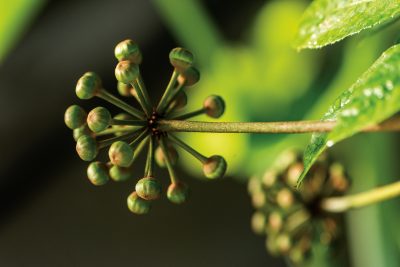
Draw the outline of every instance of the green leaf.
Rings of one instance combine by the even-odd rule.
[[[384,24],[396,19],[400,16],[400,0],[315,0],[305,12],[299,26],[299,30],[294,44],[296,48],[300,49],[309,48],[319,48],[334,43],[343,39],[348,36],[356,34],[365,29],[371,28],[378,25]]]
[[[16,0],[14,1],[1,1],[0,8],[0,65],[4,60],[6,55],[11,49],[30,22],[40,9],[45,2],[45,0]]]
[[[313,163],[326,148],[344,139],[353,135],[368,126],[379,123],[388,118],[400,110],[400,45],[395,45],[382,54],[380,58],[359,78],[357,82],[339,96],[321,120],[326,121],[336,120],[337,124],[331,132],[327,133],[312,134],[311,142],[306,149],[304,155],[304,170],[299,179],[300,184]]]

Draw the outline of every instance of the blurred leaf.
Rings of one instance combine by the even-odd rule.
[[[14,0],[12,1],[0,1],[0,65],[4,60],[5,56],[12,47],[17,40],[18,37],[22,32],[24,28],[33,16],[38,10],[44,2],[43,0],[37,0],[33,1],[29,0]]]
[[[164,19],[165,23],[171,28],[172,32],[186,48],[190,49],[196,56],[196,61],[202,65],[208,65],[217,48],[222,45],[223,39],[220,33],[200,1],[198,0],[188,0],[184,1],[178,0],[153,0],[153,3],[158,10],[160,14]]]
[[[398,18],[400,14],[400,4],[399,0],[315,0],[306,11],[303,16],[295,42],[295,46],[299,49],[308,48],[319,48],[326,45],[334,43],[343,39],[348,36],[355,34],[365,29],[371,28],[378,25],[386,23]]]
[[[289,119],[300,114],[289,111],[291,104],[305,95],[316,76],[320,60],[315,53],[297,53],[291,46],[291,42],[296,32],[296,25],[306,5],[304,1],[294,0],[270,1],[262,7],[257,14],[247,42],[240,44],[230,44],[220,45],[213,55],[208,58],[209,63],[201,68],[202,76],[201,80],[194,90],[190,90],[190,100],[186,109],[191,110],[199,108],[199,104],[210,94],[217,94],[222,96],[227,104],[226,112],[221,119],[225,121],[248,121]],[[255,147],[272,145],[283,136],[261,135],[211,134],[186,133],[181,137],[205,155],[220,154],[225,157],[229,165],[228,174],[243,179],[247,177],[242,175],[249,170],[249,157],[253,154]],[[192,173],[197,172],[197,163],[189,156],[182,156],[183,167],[187,169]],[[284,34],[278,34],[276,24],[282,25]],[[196,118],[196,120],[210,120],[204,116]],[[213,144],[205,147],[204,143]]]
[[[353,135],[369,125],[376,124],[386,119],[396,113],[400,108],[400,45],[396,45],[387,50],[358,80],[355,84],[339,96],[329,110],[324,116],[322,120],[326,121],[333,120],[338,121],[336,126],[330,133],[314,134],[312,137],[311,142],[306,149],[304,157],[304,162],[305,168],[299,179],[300,183],[314,162],[327,146],[331,146],[335,143]]]

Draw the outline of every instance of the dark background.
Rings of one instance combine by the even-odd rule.
[[[187,177],[192,190],[191,200],[185,206],[174,206],[165,199],[157,202],[148,216],[137,216],[130,213],[126,207],[126,198],[134,186],[134,181],[119,184],[111,183],[103,187],[93,187],[86,178],[86,164],[77,158],[71,133],[62,122],[65,108],[75,102],[89,109],[103,102],[95,100],[83,102],[76,98],[74,90],[77,79],[88,70],[96,71],[103,79],[106,88],[115,88],[114,70],[116,62],[113,53],[114,46],[123,39],[132,38],[140,44],[144,57],[142,71],[148,87],[157,98],[169,79],[171,68],[168,61],[169,50],[178,45],[150,1],[68,1],[59,1],[48,1],[2,65],[0,71],[0,147],[0,266],[120,266],[129,264],[135,266],[283,266],[280,260],[270,258],[264,250],[264,239],[253,234],[250,228],[251,204],[244,185],[230,179],[208,183]],[[203,3],[226,38],[231,41],[240,40],[242,31],[248,24],[252,16],[265,2],[260,0],[251,2],[231,1],[228,9],[225,4],[209,0]]]

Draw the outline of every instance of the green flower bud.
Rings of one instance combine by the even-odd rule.
[[[70,105],[72,106],[68,107],[65,113],[64,118],[65,124],[71,129],[76,129],[80,127],[85,124],[87,115],[86,111],[84,109],[77,105]]]
[[[178,182],[170,184],[167,191],[167,197],[172,203],[177,204],[181,204],[185,202],[186,202],[187,199],[189,195],[189,189],[187,185],[185,183],[178,181]]]
[[[303,163],[301,162],[297,162],[290,165],[287,171],[286,179],[287,184],[291,186],[291,187],[295,187],[297,185],[298,179],[304,168]]]
[[[95,96],[98,90],[101,89],[101,80],[99,76],[96,73],[92,72],[87,72],[79,79],[76,88],[76,95],[81,99],[89,99]]]
[[[199,71],[195,68],[194,67],[190,67],[181,73],[179,75],[177,79],[179,83],[184,83],[185,86],[191,86],[197,83],[200,79],[200,75]]]
[[[271,212],[268,218],[268,229],[272,232],[278,232],[282,229],[283,223],[283,218],[281,214],[277,211],[272,211],[274,212]]]
[[[93,137],[86,135],[82,135],[78,140],[76,146],[76,150],[80,158],[85,161],[90,161],[94,159],[97,156],[98,152],[98,146],[96,141]]]
[[[218,118],[222,116],[225,110],[225,103],[223,99],[219,96],[213,95],[209,96],[208,96],[203,103],[203,106],[206,110],[206,114],[211,117],[214,118]]]
[[[265,216],[262,212],[258,211],[254,213],[251,219],[251,225],[253,232],[260,235],[264,235],[265,233],[265,228],[266,220]]]
[[[139,46],[133,41],[129,39],[128,39],[119,43],[115,48],[115,57],[120,61],[128,60],[136,64],[140,64],[142,60],[142,55],[140,51]]]
[[[115,165],[122,167],[129,167],[131,164],[133,160],[134,151],[133,150],[129,144],[123,141],[115,141],[111,146],[109,150],[109,157],[111,162]]]
[[[279,254],[279,249],[277,245],[276,238],[276,236],[274,235],[268,235],[267,239],[266,240],[266,247],[269,253],[275,256],[278,256]]]
[[[121,96],[130,97],[132,96],[131,91],[133,89],[131,85],[129,84],[127,84],[120,82],[119,81],[117,85],[118,91]]]
[[[159,198],[161,194],[161,186],[160,182],[156,179],[152,177],[144,177],[137,182],[135,189],[137,194],[142,198],[146,200],[155,200]]]
[[[255,176],[250,177],[248,181],[247,189],[249,194],[253,194],[262,191],[262,188],[260,180],[258,176],[257,175],[253,175]]]
[[[203,165],[203,172],[206,177],[210,179],[215,179],[223,177],[227,169],[227,164],[224,158],[218,155],[212,155]]]
[[[292,245],[292,241],[289,235],[284,233],[282,233],[277,236],[275,240],[276,242],[277,247],[280,252],[280,253],[284,254],[288,252],[291,249]]]
[[[172,49],[169,55],[170,61],[173,66],[179,71],[183,71],[192,66],[194,59],[193,54],[187,50],[183,48],[178,47],[173,49]]]
[[[337,163],[333,163],[329,168],[329,178],[328,182],[331,187],[335,190],[339,192],[343,192],[347,191],[350,185],[350,182],[346,175],[344,167],[341,164]]]
[[[117,66],[115,70],[115,75],[118,81],[126,84],[130,84],[131,83],[138,77],[139,73],[139,69],[137,65],[129,61],[125,60],[126,61],[120,61]]]
[[[91,183],[97,186],[103,185],[109,181],[109,177],[107,165],[103,163],[98,161],[94,162],[92,162],[88,167],[87,171],[87,175]]]
[[[90,111],[87,118],[87,122],[88,126],[93,132],[97,133],[102,131],[106,129],[110,124],[112,120],[110,112],[105,108],[103,107],[97,107]]]
[[[130,179],[134,177],[134,173],[131,167],[127,168],[123,167],[119,167],[119,166],[114,165],[110,168],[109,173],[111,179],[117,182],[122,182]]]
[[[164,153],[161,147],[157,147],[156,151],[155,152],[155,160],[158,165],[163,168],[167,167],[166,166]],[[179,157],[179,155],[175,148],[171,145],[168,145],[168,152],[170,160],[172,165],[175,165]]]
[[[268,189],[273,187],[276,183],[278,179],[277,174],[275,170],[267,170],[264,174],[262,178],[262,183],[264,187]]]
[[[134,213],[139,215],[146,214],[150,211],[151,207],[151,202],[147,200],[145,200],[139,197],[136,192],[133,192],[128,196],[127,201],[127,205],[130,211]]]
[[[285,188],[283,189],[282,189],[277,193],[276,200],[278,205],[283,208],[286,209],[292,206],[295,200],[294,201],[294,196],[292,192],[289,189]]]
[[[292,262],[296,264],[300,264],[305,260],[304,255],[305,254],[301,247],[295,247],[291,249],[289,253],[289,257]]]
[[[257,191],[259,192],[254,192],[251,196],[252,205],[256,208],[261,208],[265,206],[267,202],[266,196],[264,192],[262,191]]]
[[[73,137],[76,142],[81,136],[86,135],[93,137],[93,132],[88,128],[87,124],[84,124],[84,125],[80,127],[73,130]]]

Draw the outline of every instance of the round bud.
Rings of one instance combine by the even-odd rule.
[[[89,99],[95,96],[98,90],[101,89],[101,80],[99,76],[96,73],[92,72],[87,72],[79,79],[76,88],[76,95],[81,99]]]
[[[254,175],[255,176],[250,177],[248,181],[247,188],[249,194],[253,194],[262,191],[262,187],[258,176]]]
[[[300,248],[302,247],[295,247],[291,249],[289,253],[289,257],[292,262],[297,265],[301,264],[304,260],[304,251]]]
[[[133,89],[130,84],[126,84],[121,82],[118,82],[117,87],[119,94],[122,96],[128,97],[132,96],[131,91]]]
[[[297,185],[298,179],[304,168],[304,166],[302,162],[297,162],[290,165],[287,171],[286,180],[287,184],[292,187],[294,187]]]
[[[267,202],[267,199],[265,193],[263,191],[260,191],[256,192],[251,195],[251,199],[253,207],[257,208],[261,208],[265,206]]]
[[[161,147],[157,147],[156,151],[155,152],[155,158],[156,162],[160,167],[165,168],[166,166],[164,153]],[[175,165],[179,157],[179,155],[175,148],[171,145],[169,145],[167,149],[168,149],[169,158],[170,158],[172,166],[173,165]]]
[[[278,205],[283,208],[286,209],[292,206],[294,202],[294,198],[293,194],[289,189],[285,188],[284,188],[277,193],[276,200]]]
[[[109,173],[111,179],[117,182],[122,182],[130,179],[133,178],[134,174],[134,173],[132,170],[132,168],[119,167],[119,166],[114,165],[110,168]]]
[[[178,182],[170,184],[167,191],[167,197],[172,203],[177,204],[181,204],[185,202],[186,202],[187,199],[189,195],[189,189],[187,185],[185,183],[178,181]]]
[[[72,106],[68,107],[64,115],[64,120],[66,125],[71,129],[76,129],[80,127],[85,124],[87,115],[86,111],[81,107],[77,105],[70,105]]]
[[[274,255],[275,256],[279,255],[279,252],[276,240],[276,235],[268,235],[266,241],[266,248],[270,254]]]
[[[211,117],[214,118],[218,118],[222,116],[225,110],[225,103],[223,99],[220,96],[212,95],[210,96],[209,96],[204,100],[203,105],[204,109],[206,109],[206,114]]]
[[[253,232],[260,235],[264,235],[265,233],[265,228],[266,220],[265,216],[262,212],[258,211],[252,215],[251,221],[251,225]]]
[[[280,234],[276,237],[276,244],[278,248],[279,251],[283,254],[287,253],[290,250],[292,246],[292,242],[290,236],[284,233]]]
[[[150,211],[151,207],[151,202],[143,199],[138,196],[136,192],[133,192],[128,196],[127,201],[127,205],[130,211],[134,213],[139,215],[146,214]]]
[[[94,159],[97,156],[98,152],[98,146],[96,141],[93,137],[86,135],[82,135],[78,140],[76,146],[76,150],[80,158],[85,161],[90,161]]]
[[[207,160],[203,165],[203,172],[206,177],[210,179],[215,179],[223,177],[227,169],[227,164],[224,158],[218,155],[214,155],[207,159]]]
[[[172,65],[179,71],[183,71],[192,66],[194,58],[192,53],[189,51],[183,48],[178,47],[173,49],[172,49],[169,55],[169,58]]]
[[[127,84],[129,84],[135,80],[138,77],[139,73],[139,69],[137,65],[129,61],[125,60],[118,63],[116,67],[115,72],[116,79],[120,82]]]
[[[135,187],[135,189],[138,195],[142,198],[146,200],[155,200],[159,198],[161,194],[161,186],[160,182],[156,179],[152,177],[144,177],[138,181]]]
[[[93,132],[88,128],[87,124],[84,124],[84,125],[80,127],[73,130],[73,137],[76,142],[81,136],[86,135],[94,137],[93,136]]]
[[[200,75],[199,71],[195,68],[194,67],[190,67],[178,75],[178,79],[177,77],[178,82],[182,84],[182,83],[186,86],[191,86],[197,83],[200,79]]]
[[[133,160],[134,151],[133,150],[129,144],[123,141],[115,141],[111,146],[109,150],[109,156],[110,160],[113,164],[118,166],[121,167],[129,167],[131,164]]]
[[[129,39],[128,39],[121,42],[116,46],[114,51],[115,55],[115,56],[118,60],[119,61],[128,60],[136,64],[140,64],[142,60],[142,55],[140,51],[139,46],[133,41]]]
[[[112,120],[110,112],[105,108],[103,107],[97,107],[92,110],[89,113],[87,117],[87,122],[88,126],[93,132],[97,133],[102,131],[106,129],[110,124]]]
[[[92,162],[88,167],[87,171],[87,175],[91,183],[97,186],[103,185],[108,182],[109,178],[107,165],[101,162],[97,161],[96,162]]]
[[[275,232],[279,232],[281,229],[283,225],[283,218],[281,214],[277,211],[272,211],[274,212],[271,212],[268,218],[268,224],[270,231]]]
[[[277,182],[278,178],[278,176],[275,170],[267,170],[264,174],[262,178],[262,185],[266,188],[268,189],[273,187]]]

